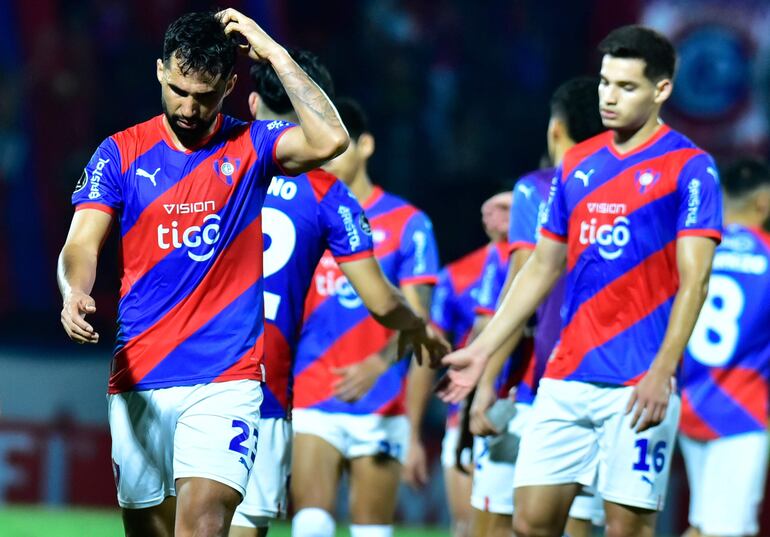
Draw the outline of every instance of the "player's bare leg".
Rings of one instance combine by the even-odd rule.
[[[174,522],[176,503],[175,497],[167,497],[160,505],[153,507],[142,509],[122,509],[122,516],[126,537],[174,537]]]
[[[512,534],[512,516],[503,514],[487,512],[473,509],[472,537],[510,537]]]
[[[580,490],[580,485],[576,484],[530,486],[515,488],[514,499],[515,510],[513,520],[514,534],[518,537],[561,537],[566,524],[570,507],[575,497]]]
[[[264,526],[259,526],[255,528],[251,528],[242,526],[231,526],[228,537],[266,537],[268,533],[269,528],[268,524]]]
[[[593,533],[593,525],[591,521],[577,518],[569,517],[565,529],[565,533],[570,537],[590,537]]]
[[[241,500],[241,496],[238,491],[222,483],[209,479],[196,477],[176,479],[177,500],[175,532],[174,537],[181,537],[193,536],[198,537],[225,537],[229,530],[234,511]]]
[[[396,506],[397,492],[401,477],[401,464],[395,459],[385,456],[369,456],[355,458],[350,461],[350,503],[351,533],[352,537],[379,536],[392,535],[392,527]]]
[[[290,490],[295,513],[292,523],[292,537],[331,537],[334,533],[335,524],[332,515],[334,510],[340,476],[345,462],[341,453],[334,447],[320,437],[310,434],[297,433],[294,437],[293,444],[291,486]]]
[[[610,537],[653,537],[655,533],[655,526],[658,512],[645,509],[627,506],[605,501],[604,504],[606,516],[605,536]]]
[[[463,473],[456,468],[445,468],[444,472],[445,486],[452,522],[452,533],[453,537],[469,537],[471,534],[470,530],[471,526],[472,510],[470,503],[472,480],[471,476]]]

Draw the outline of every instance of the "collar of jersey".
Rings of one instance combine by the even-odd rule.
[[[370,195],[362,204],[362,208],[369,209],[379,201],[382,196],[383,196],[384,192],[381,187],[377,186],[378,185],[373,185],[373,189]]]
[[[620,153],[615,146],[612,134],[609,138],[608,148],[615,158],[622,160],[639,153],[647,149],[653,145],[671,130],[666,124],[661,124],[655,133],[645,142],[641,145],[625,153]]]
[[[215,126],[211,134],[192,147],[182,150],[177,147],[163,120],[163,114],[157,116],[157,120],[159,123],[159,128],[163,141],[174,151],[190,154],[204,146],[218,133],[221,128],[223,122],[221,113],[219,113],[215,121]]]

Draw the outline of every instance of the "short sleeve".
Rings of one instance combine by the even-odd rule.
[[[722,229],[722,199],[717,168],[712,158],[708,154],[702,153],[689,160],[681,170],[678,180],[679,209],[677,224],[677,236],[704,236],[720,240]]]
[[[373,245],[371,228],[363,209],[344,184],[336,180],[321,200],[318,208],[320,221],[325,233],[329,249],[338,263],[342,263],[373,256]]]
[[[417,212],[409,220],[402,234],[400,246],[400,264],[398,270],[399,285],[410,284],[436,284],[439,265],[438,249],[430,219],[423,212]]]
[[[251,123],[250,128],[250,133],[257,155],[257,164],[260,183],[267,184],[271,181],[273,176],[279,175],[288,176],[293,176],[283,170],[277,160],[276,155],[277,142],[286,131],[296,125],[289,122],[278,120],[269,121],[257,120]]]
[[[499,296],[505,283],[507,264],[501,262],[495,256],[489,255],[486,260],[482,272],[480,283],[475,296],[474,313],[482,315],[493,315],[495,311]]]
[[[540,221],[541,207],[545,202],[534,184],[525,177],[518,181],[513,190],[513,199],[511,207],[508,238],[509,242],[509,253],[521,249],[533,249],[537,243]]]
[[[437,284],[433,294],[431,305],[431,321],[446,334],[451,334],[454,330],[454,317],[452,308],[454,301],[454,294],[451,281],[447,271],[443,270],[439,275]]]
[[[122,209],[124,200],[123,196],[120,154],[116,142],[111,138],[107,138],[100,145],[83,171],[72,196],[72,203],[76,206],[76,210],[91,208],[101,210],[110,214],[115,214]]]
[[[541,229],[541,234],[549,238],[562,242],[566,242],[568,234],[568,226],[569,216],[564,195],[564,185],[562,179],[562,168],[559,167],[553,178],[549,194],[547,215]]]

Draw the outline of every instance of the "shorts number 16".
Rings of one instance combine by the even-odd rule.
[[[640,471],[650,471],[650,466],[648,462],[649,440],[647,439],[639,439],[635,442],[635,446],[639,451],[639,457],[637,462],[633,466],[633,470]],[[655,472],[659,473],[663,471],[665,464],[666,451],[667,443],[664,441],[660,441],[652,448],[652,461]]]

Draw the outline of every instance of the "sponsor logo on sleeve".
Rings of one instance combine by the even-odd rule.
[[[688,227],[695,225],[697,223],[701,200],[701,184],[700,180],[696,178],[692,178],[688,184],[687,188],[688,192],[687,217],[686,216],[685,226]]]
[[[97,199],[101,197],[100,183],[103,177],[103,170],[106,165],[111,160],[99,158],[96,166],[90,177],[89,199]]]
[[[271,131],[274,130],[282,128],[285,126],[289,125],[289,123],[285,121],[279,120],[274,120],[268,124],[266,128]]]
[[[369,236],[373,235],[370,223],[368,219],[364,213],[359,214],[359,226],[364,233]]]
[[[424,273],[427,269],[426,254],[428,238],[425,232],[421,230],[418,230],[413,233],[412,237],[415,247],[415,256],[414,273],[419,274]]]
[[[350,249],[352,252],[356,252],[361,246],[361,238],[355,225],[352,213],[349,207],[339,204],[337,212],[341,218],[348,237]]]

